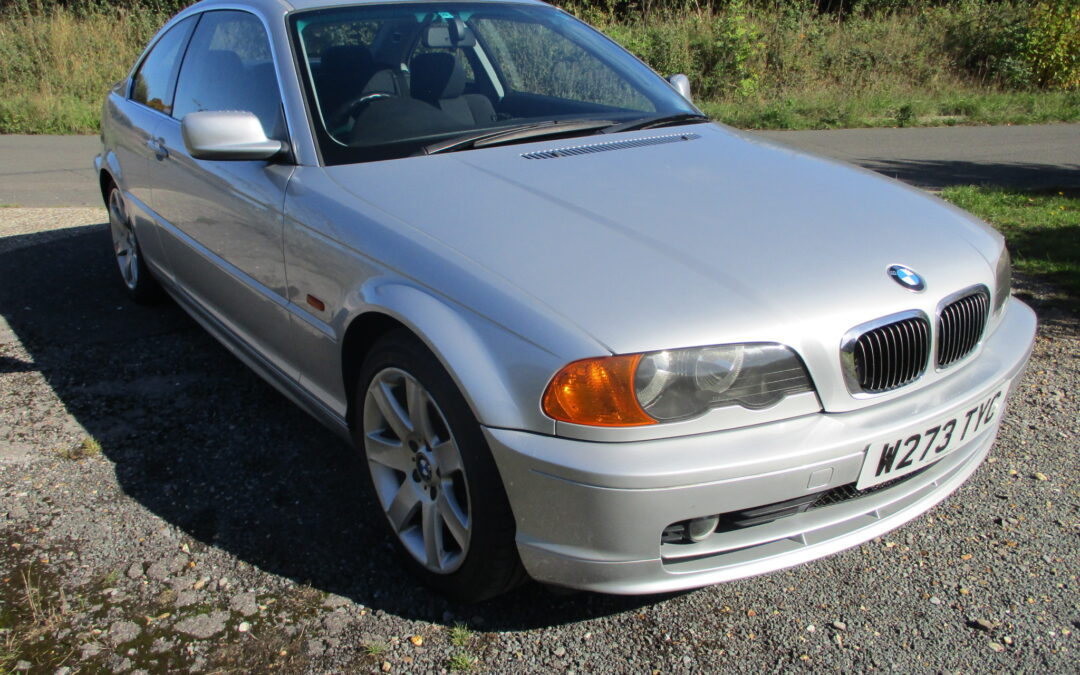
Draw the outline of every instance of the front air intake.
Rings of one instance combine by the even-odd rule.
[[[925,372],[929,359],[931,342],[930,335],[930,323],[922,312],[912,311],[884,318],[856,328],[849,332],[842,346],[842,361],[848,388],[854,393],[880,393],[899,388],[916,380]]]
[[[962,359],[973,351],[981,338],[986,324],[990,303],[989,293],[984,287],[979,289],[948,304],[939,312],[938,321],[937,352],[937,367],[944,368]]]

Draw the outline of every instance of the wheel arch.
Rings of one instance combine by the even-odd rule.
[[[356,316],[349,324],[342,340],[342,374],[347,402],[347,421],[351,429],[354,423],[353,415],[355,392],[355,384],[365,360],[375,343],[386,334],[398,329],[413,331],[405,324],[388,314],[377,310],[372,310]]]
[[[109,189],[113,186],[120,188],[122,171],[117,158],[114,152],[108,151],[103,155],[99,155],[95,161],[98,171],[98,182],[103,201],[107,203]]]
[[[108,171],[103,169],[99,172],[99,186],[103,202],[104,200],[107,204],[109,191],[116,185],[116,182]]]
[[[486,425],[554,433],[554,422],[541,413],[539,403],[546,381],[558,366],[544,365],[534,369],[524,379],[517,373],[512,377],[505,363],[510,360],[537,358],[557,363],[556,357],[477,315],[457,309],[434,295],[414,286],[400,283],[388,283],[363,293],[369,301],[363,311],[350,320],[341,343],[341,364],[347,404],[347,421],[352,427],[356,381],[365,358],[378,340],[389,332],[399,329],[408,330],[432,352],[453,380],[478,421]]]

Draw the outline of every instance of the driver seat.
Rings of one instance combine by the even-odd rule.
[[[361,45],[338,45],[326,49],[322,56],[321,64],[315,78],[320,101],[325,114],[330,114],[351,98],[371,93],[381,92],[401,96],[404,92],[404,88],[391,67],[376,62],[368,49]],[[358,87],[359,82],[364,84]]]
[[[464,94],[466,79],[465,70],[455,53],[441,52],[433,52],[419,55],[413,58],[410,66],[411,80],[411,91],[413,98],[426,102],[440,109],[456,121],[469,126],[486,126],[498,119],[490,99],[480,94]]]

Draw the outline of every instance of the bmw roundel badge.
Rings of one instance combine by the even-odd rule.
[[[903,287],[914,292],[920,292],[924,290],[926,286],[922,277],[912,269],[903,265],[890,265],[887,270],[888,275]]]

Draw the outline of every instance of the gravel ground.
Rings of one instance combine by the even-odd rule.
[[[558,595],[533,583],[483,606],[457,606],[417,588],[402,571],[380,529],[364,522],[373,512],[351,450],[261,381],[172,304],[147,309],[128,303],[115,279],[101,209],[0,209],[0,669],[65,674],[80,672],[447,672],[786,672],[819,670],[983,673],[997,671],[1077,672],[1080,626],[1080,495],[1076,439],[1080,433],[1080,332],[1076,318],[1047,306],[1038,285],[1021,280],[1019,292],[1039,310],[1042,324],[1031,367],[1013,399],[991,458],[956,494],[925,516],[877,541],[798,568],[691,592],[658,597],[622,598],[590,594]]]

